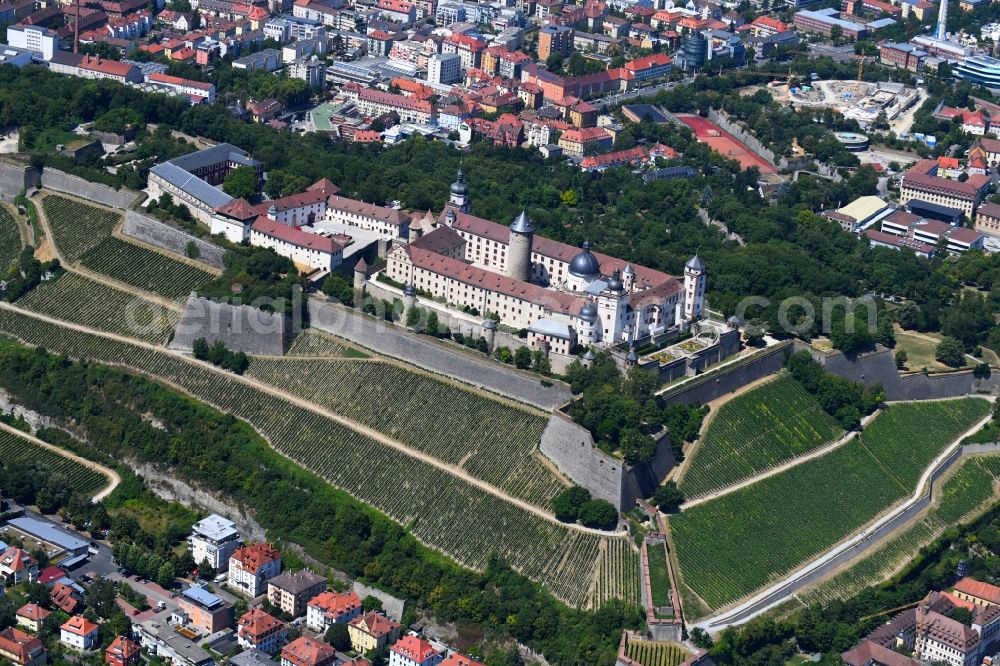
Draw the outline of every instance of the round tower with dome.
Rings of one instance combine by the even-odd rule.
[[[599,260],[590,251],[590,241],[584,241],[581,252],[575,255],[569,264],[566,285],[570,291],[583,291],[592,283],[601,277]]]
[[[683,323],[689,323],[702,317],[704,310],[704,300],[707,278],[707,271],[704,263],[696,253],[685,265],[684,277]]]
[[[450,191],[450,204],[463,213],[468,213],[470,209],[471,201],[469,194],[469,189],[467,185],[464,181],[464,174],[461,166],[457,173],[456,181],[451,184]]]
[[[597,343],[599,338],[598,333],[599,315],[598,310],[593,301],[588,300],[581,309],[577,316],[578,322],[578,344],[582,346],[589,346]]]
[[[528,282],[531,278],[532,263],[531,258],[534,228],[525,211],[522,211],[509,226],[510,230],[507,253],[507,273],[509,277]]]

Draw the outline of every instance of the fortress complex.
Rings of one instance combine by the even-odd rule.
[[[408,241],[391,250],[386,257],[385,275],[406,287],[406,294],[421,292],[456,307],[477,311],[484,316],[498,315],[500,323],[515,329],[528,329],[529,344],[546,343],[554,353],[571,354],[576,345],[610,346],[660,333],[674,326],[685,326],[703,315],[707,270],[697,255],[686,264],[682,281],[670,275],[592,251],[587,241],[580,249],[535,234],[534,226],[524,211],[506,226],[468,214],[471,199],[461,171],[451,187],[450,202],[436,219],[430,213],[411,222]]]

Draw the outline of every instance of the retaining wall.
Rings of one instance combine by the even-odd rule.
[[[405,600],[397,598],[379,589],[367,586],[362,583],[355,581],[352,589],[362,601],[366,596],[372,596],[379,599],[382,603],[385,614],[391,619],[397,622],[401,622],[405,607]]]
[[[724,113],[715,109],[710,109],[707,115],[708,119],[715,123],[744,143],[747,147],[772,165],[776,167],[774,152],[767,148],[753,135],[741,125],[733,121]]]
[[[23,191],[38,187],[40,180],[40,175],[38,170],[28,165],[15,164],[0,161],[0,193],[8,202]]]
[[[677,389],[664,394],[663,399],[666,403],[705,404],[726,394],[735,391],[749,383],[780,371],[784,365],[786,357],[792,350],[792,345],[788,343],[776,346],[745,362],[737,362],[730,368],[724,368],[700,378],[696,377]]]
[[[116,190],[105,185],[91,182],[79,177],[50,168],[45,168],[42,172],[40,182],[42,187],[55,191],[61,192],[93,201],[111,207],[122,209],[129,208],[141,194],[126,189]]]
[[[198,338],[205,338],[210,345],[220,339],[230,350],[262,355],[282,355],[291,336],[291,325],[287,318],[281,315],[266,312],[247,305],[234,305],[212,301],[192,294],[188,299],[169,347],[189,352]]]
[[[144,215],[133,210],[126,210],[122,230],[124,234],[143,242],[178,254],[186,256],[188,244],[193,242],[198,249],[199,254],[197,260],[220,269],[224,268],[223,257],[226,251],[222,247],[206,241],[154,218]]]
[[[595,444],[589,431],[575,423],[567,416],[557,411],[551,415],[540,440],[540,451],[550,459],[563,473],[577,484],[587,489],[595,499],[603,499],[613,504],[622,512],[636,505],[636,500],[652,495],[674,463],[669,436],[664,435],[659,439],[655,456],[652,461],[629,467],[620,460],[600,450]]]

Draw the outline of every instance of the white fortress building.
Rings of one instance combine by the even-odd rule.
[[[468,214],[471,194],[460,170],[447,206],[437,219],[429,215],[411,224],[408,241],[387,253],[385,274],[394,281],[406,285],[407,293],[425,293],[457,309],[474,310],[484,317],[498,316],[500,323],[514,329],[528,329],[528,342],[538,347],[545,343],[552,352],[569,355],[577,345],[611,346],[659,333],[675,326],[685,327],[703,315],[707,270],[697,255],[686,264],[682,281],[665,273],[592,251],[587,241],[579,249],[535,234],[534,226],[524,211],[506,226]]]

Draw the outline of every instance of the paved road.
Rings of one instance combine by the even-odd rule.
[[[651,86],[615,94],[600,99],[593,102],[600,108],[606,108],[612,106],[640,97],[653,95],[662,90],[667,90],[682,85],[688,84],[693,81],[693,77],[689,77],[679,81],[671,82],[666,82]]]
[[[467,354],[404,332],[395,327],[360,314],[353,310],[321,301],[316,295],[309,299],[310,324],[314,327],[341,337],[381,354],[402,360],[422,368],[549,411],[571,399],[573,394],[559,381],[548,387],[542,385],[540,378],[507,369],[488,360],[479,360]]]

